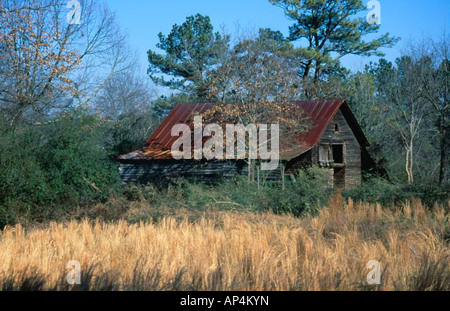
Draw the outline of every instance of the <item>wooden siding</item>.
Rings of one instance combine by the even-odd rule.
[[[310,166],[314,163],[318,163],[317,162],[313,162],[312,155],[312,151],[309,151],[292,160],[287,163],[286,166],[285,174],[287,175],[292,174],[296,174],[300,170]]]
[[[345,186],[346,188],[357,185],[361,183],[361,148],[359,143],[341,111],[340,110],[325,131],[319,143],[319,147],[322,144],[328,144],[331,146],[334,144],[343,144],[343,148],[345,176]],[[313,152],[315,155],[314,159],[316,164],[318,161],[318,148],[317,146]],[[334,131],[337,124],[339,130],[338,132]],[[334,166],[329,168],[332,169],[334,174]]]
[[[359,143],[343,114],[341,109],[336,115],[332,122],[328,126],[322,136],[317,146],[310,151],[287,163],[286,173],[289,174],[295,173],[299,169],[312,165],[318,165],[324,168],[328,168],[330,184],[336,188],[348,188],[357,185],[361,183],[361,148]],[[343,165],[334,165],[333,161],[327,162],[333,158],[328,159],[324,162],[320,162],[320,145],[327,145],[332,151],[332,145],[343,145]],[[340,130],[336,133],[336,124]]]
[[[123,184],[128,183],[143,183],[173,181],[179,179],[184,179],[192,181],[203,181],[209,183],[213,183],[225,178],[231,178],[237,175],[247,175],[247,167],[245,163],[233,161],[219,161],[201,162],[192,160],[190,161],[174,161],[158,161],[135,163],[121,163],[119,168],[121,180]]]

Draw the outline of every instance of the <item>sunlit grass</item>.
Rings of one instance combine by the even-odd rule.
[[[295,217],[274,215],[270,213],[259,214],[226,212],[208,212],[194,221],[177,217],[166,217],[156,222],[130,224],[124,221],[113,223],[91,222],[87,220],[62,224],[54,223],[40,229],[25,229],[20,226],[6,228],[0,235],[0,285],[5,289],[39,289],[62,290],[75,289],[98,290],[450,290],[450,231],[448,207],[437,207],[429,211],[418,201],[408,202],[400,206],[384,209],[379,206],[349,202],[343,203],[341,197],[336,196],[327,208],[321,210],[318,216]],[[66,265],[69,260],[78,260],[82,267],[82,285],[69,287],[66,283]],[[381,286],[368,285],[365,279],[369,270],[365,266],[369,260],[377,260],[381,263],[382,277]]]

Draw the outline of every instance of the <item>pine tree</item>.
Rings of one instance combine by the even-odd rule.
[[[305,42],[307,45],[298,49],[299,56],[304,59],[302,63],[302,75],[305,79],[311,76],[315,82],[319,80],[332,69],[340,71],[339,59],[350,54],[365,56],[385,56],[378,49],[382,47],[390,47],[399,40],[386,33],[377,39],[365,42],[363,38],[369,34],[376,33],[379,29],[380,25],[371,25],[362,17],[357,16],[367,10],[361,0],[268,0],[273,4],[283,8],[287,17],[295,22],[290,28],[289,40]]]
[[[205,99],[208,87],[206,76],[206,72],[219,63],[221,53],[228,50],[229,36],[223,36],[214,30],[209,17],[198,14],[197,15],[188,17],[182,25],[175,24],[167,37],[160,33],[159,38],[158,48],[165,51],[165,55],[158,54],[151,50],[148,53],[150,66],[148,71],[152,79],[156,84],[169,87],[173,89],[187,92],[200,100]],[[164,75],[171,76],[170,80],[165,80]]]

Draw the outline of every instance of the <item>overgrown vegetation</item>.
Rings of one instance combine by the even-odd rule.
[[[129,186],[123,190],[123,195],[129,201],[139,202],[158,209],[144,208],[134,214],[131,221],[146,220],[150,218],[156,220],[162,216],[158,212],[164,208],[179,207],[189,210],[201,211],[212,210],[266,212],[270,211],[276,214],[289,214],[299,216],[305,214],[315,214],[320,208],[326,204],[332,190],[327,185],[323,171],[317,168],[312,168],[307,170],[299,172],[297,176],[292,176],[291,181],[286,183],[284,188],[279,184],[262,187],[253,182],[249,182],[246,177],[238,177],[233,180],[224,182],[217,185],[207,185],[196,183],[183,182],[175,186],[171,186],[162,190],[152,186],[145,187],[135,186]]]
[[[110,158],[110,151],[105,148],[105,131],[99,119],[81,110],[69,114],[62,115],[51,123],[38,128],[25,126],[19,130],[9,128],[5,122],[0,122],[0,147],[2,151],[0,155],[0,224],[14,224],[18,222],[37,222],[55,219],[62,216],[78,206],[88,206],[94,203],[104,201],[109,197],[110,192],[118,187],[117,166]]]
[[[412,198],[419,198],[427,206],[431,208],[435,203],[446,204],[450,197],[450,184],[439,186],[436,184],[423,181],[410,184],[393,183],[381,178],[371,178],[360,185],[360,186],[344,191],[343,194],[346,198],[351,198],[356,201],[361,201],[371,203],[378,203],[384,206],[394,205],[411,199]]]
[[[216,210],[265,212],[270,211],[276,214],[290,214],[296,216],[315,215],[326,202],[332,192],[324,172],[316,167],[299,171],[296,176],[289,176],[283,185],[279,183],[263,186],[250,182],[247,177],[240,177],[213,185],[183,181],[169,185],[130,185],[120,188],[115,158],[121,148],[112,141],[109,120],[95,116],[84,110],[78,110],[68,114],[63,114],[53,122],[37,127],[24,127],[19,130],[9,128],[6,122],[2,123],[0,145],[3,151],[0,155],[0,223],[2,229],[6,225],[44,223],[57,219],[63,220],[80,219],[84,217],[106,221],[125,219],[131,222],[152,219],[156,221],[163,216],[171,215],[178,208],[194,211]],[[446,204],[449,196],[449,186],[440,187],[435,184],[419,183],[402,185],[375,178],[371,178],[358,187],[345,191],[343,195],[356,201],[379,203],[386,207],[400,203],[415,197],[420,199],[431,208],[435,203]],[[140,210],[134,210],[133,214],[128,213],[134,206],[145,206]]]
[[[180,25],[175,25],[167,35],[159,34],[159,51],[149,50],[149,73],[154,82],[178,92],[157,98],[146,75],[142,76],[112,13],[93,0],[83,1],[83,21],[78,27],[59,23],[65,15],[66,0],[0,1],[0,180],[0,227],[20,223],[30,225],[58,219],[77,219],[85,216],[115,221],[126,214],[134,205],[147,203],[162,209],[183,207],[189,210],[221,209],[226,210],[271,211],[277,214],[289,213],[296,216],[317,214],[331,192],[318,170],[313,168],[288,178],[284,183],[261,187],[243,178],[211,186],[184,182],[170,187],[140,186],[120,188],[116,157],[141,147],[152,131],[178,102],[203,101],[241,103],[245,111],[231,116],[245,123],[243,116],[258,115],[265,118],[246,118],[261,123],[282,123],[270,110],[280,109],[277,103],[303,99],[348,98],[355,115],[372,144],[371,153],[380,165],[385,167],[392,182],[374,179],[344,193],[345,197],[366,202],[377,202],[387,207],[417,196],[430,208],[436,203],[446,204],[449,197],[449,97],[450,84],[449,40],[445,35],[441,41],[424,40],[407,48],[394,64],[383,59],[369,65],[362,72],[352,73],[341,65],[340,59],[346,55],[383,56],[379,48],[392,46],[398,39],[388,34],[380,34],[369,40],[368,36],[378,33],[379,26],[368,24],[357,15],[365,10],[362,1],[300,0],[270,2],[283,9],[293,24],[286,36],[281,30],[259,29],[254,33],[236,34],[218,33],[209,17],[199,14],[189,17]],[[145,209],[133,216],[135,221],[160,216]],[[309,36],[316,36],[314,40],[304,41]]]

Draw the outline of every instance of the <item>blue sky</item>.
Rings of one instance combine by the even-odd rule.
[[[217,31],[223,26],[232,34],[239,28],[254,31],[260,28],[271,28],[282,32],[288,36],[288,27],[293,23],[285,17],[282,9],[270,4],[268,0],[105,0],[109,8],[115,12],[119,23],[124,31],[128,34],[131,48],[137,51],[140,63],[145,71],[148,66],[146,52],[150,49],[155,49],[158,42],[158,33],[168,34],[175,23],[179,24],[183,23],[186,17],[198,13],[210,16],[212,22]],[[394,61],[409,40],[416,41],[429,36],[438,39],[442,37],[444,33],[450,35],[450,0],[379,0],[381,4],[381,28],[380,33],[388,32],[392,35],[401,37],[401,41],[393,48],[382,50],[387,54],[386,58]],[[342,59],[343,64],[348,68],[354,71],[362,68],[370,60],[362,57],[349,56]],[[365,4],[369,0],[363,0]]]

